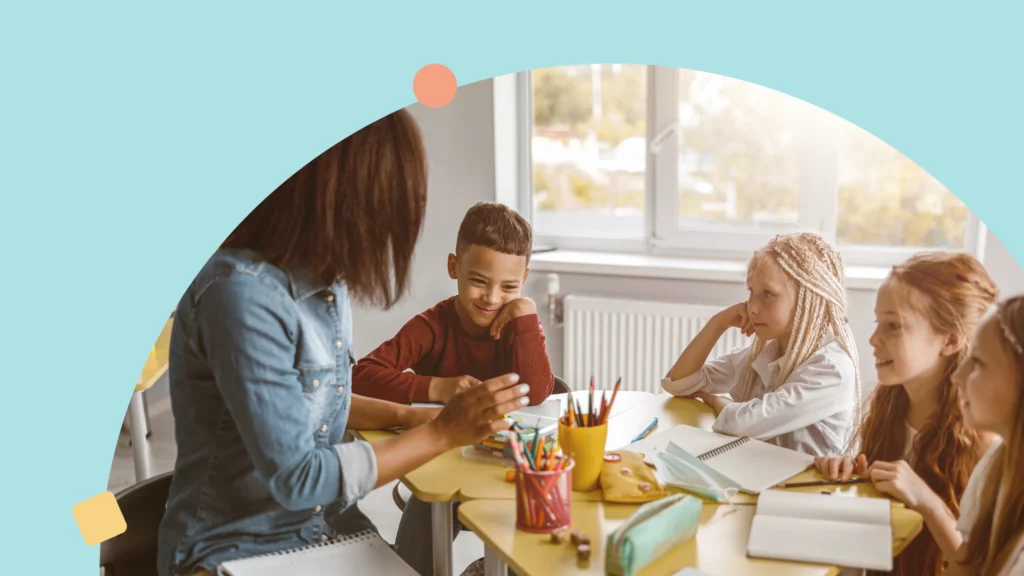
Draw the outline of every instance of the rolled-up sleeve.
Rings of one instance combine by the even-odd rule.
[[[333,447],[316,445],[310,426],[310,415],[305,402],[298,371],[294,366],[298,322],[293,303],[278,289],[253,276],[236,275],[214,282],[203,293],[196,307],[196,340],[205,352],[219,391],[257,472],[266,482],[270,493],[281,506],[290,510],[301,510],[328,504],[336,500],[351,501],[368,494],[376,482],[376,465],[372,449],[364,442],[355,442]]]
[[[663,379],[661,383],[664,390],[678,397],[689,396],[699,391],[715,394],[722,394],[730,392],[737,384],[745,366],[749,355],[749,348],[741,348],[718,358],[704,363],[702,367],[691,375],[674,381],[669,378]]]
[[[749,401],[730,403],[720,412],[712,428],[715,432],[735,436],[749,436],[762,441],[801,429],[835,414],[853,408],[855,400],[855,374],[853,364],[849,357],[819,351],[806,362],[797,368],[781,387]]]

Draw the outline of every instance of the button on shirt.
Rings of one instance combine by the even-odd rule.
[[[755,375],[751,399],[731,403],[719,414],[713,425],[713,431],[733,436],[747,436],[812,455],[837,456],[844,451],[852,432],[856,392],[854,362],[830,331],[820,348],[805,362],[796,368],[786,381],[778,386],[781,358],[776,340],[768,341],[752,365]],[[749,348],[744,348],[706,363],[695,373],[676,381],[667,378],[662,381],[663,389],[676,396],[688,396],[700,391],[715,394],[731,393],[737,388],[746,367],[750,352]]]
[[[372,490],[377,480],[376,458],[368,442],[342,442],[351,405],[352,317],[348,293],[344,284],[326,285],[306,268],[282,269],[265,262],[250,251],[220,250],[204,266],[179,303],[171,336],[169,378],[178,454],[164,518],[160,526],[158,568],[160,576],[191,574],[198,567],[215,573],[217,565],[229,559],[271,553],[319,542],[335,535],[327,521]]]

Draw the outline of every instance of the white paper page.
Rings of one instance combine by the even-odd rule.
[[[379,537],[373,536],[347,542],[340,542],[325,546],[319,546],[289,553],[242,560],[225,562],[219,569],[220,576],[279,576],[283,574],[304,574],[322,576],[345,576],[352,573],[352,566],[358,567],[359,573],[385,574],[400,576],[416,576],[416,572],[408,565]]]
[[[789,518],[763,515],[759,513],[753,518],[747,552],[750,557],[813,563],[872,570],[889,571],[893,568],[891,526]]]
[[[649,437],[622,448],[633,452],[644,453],[649,459],[656,452],[663,451],[669,442],[674,442],[680,447],[695,456],[724,445],[735,440],[734,438],[684,425],[679,425],[672,428],[654,433]]]
[[[758,499],[756,511],[757,515],[776,516],[798,519],[825,520],[886,526],[891,526],[891,507],[888,499],[878,498],[859,498],[778,490],[769,490],[762,493]]]
[[[707,464],[727,477],[731,478],[747,492],[758,493],[769,489],[803,472],[813,465],[813,456],[762,442],[752,440],[723,453],[705,460]]]

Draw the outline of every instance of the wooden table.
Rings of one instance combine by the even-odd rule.
[[[548,536],[526,533],[515,529],[515,500],[479,500],[463,503],[459,509],[459,520],[485,542],[486,549],[485,564],[487,576],[503,576],[510,565],[518,576],[577,575],[605,575],[605,539],[637,509],[636,505],[618,504],[573,500],[572,505],[572,529],[583,531],[591,537],[592,553],[590,562],[584,566],[577,563],[574,547],[569,544],[559,546],[550,543]],[[671,576],[685,567],[693,567],[713,576],[751,575],[766,576],[819,576],[840,574],[840,569],[835,567],[746,558],[746,547],[755,507],[751,505],[728,506],[705,502],[698,531],[696,537],[674,548],[643,569],[638,576]],[[893,504],[893,555],[900,553],[921,530],[923,522],[920,515],[898,504]]]
[[[514,498],[514,489],[505,479],[505,467],[464,459],[459,448],[447,452],[399,479],[418,499],[431,504],[433,554],[435,576],[452,576],[452,533],[454,521],[452,502],[484,498]],[[714,412],[700,401],[676,399],[666,393],[657,396],[644,392],[620,392],[609,418],[608,448],[617,448],[627,444],[655,417],[659,418],[659,430],[679,424],[687,424],[709,429],[714,419]],[[393,432],[377,431],[359,431],[357,435],[370,442],[391,436]],[[574,493],[574,498],[600,500],[600,490],[584,494]],[[574,396],[582,398],[585,392],[573,392]],[[566,394],[556,394],[551,397],[564,399]]]

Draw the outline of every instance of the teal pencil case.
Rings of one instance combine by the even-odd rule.
[[[606,548],[606,573],[615,576],[632,576],[672,548],[694,537],[698,529],[702,507],[702,500],[692,495],[678,494],[644,504],[636,510],[622,526],[608,536]]]

